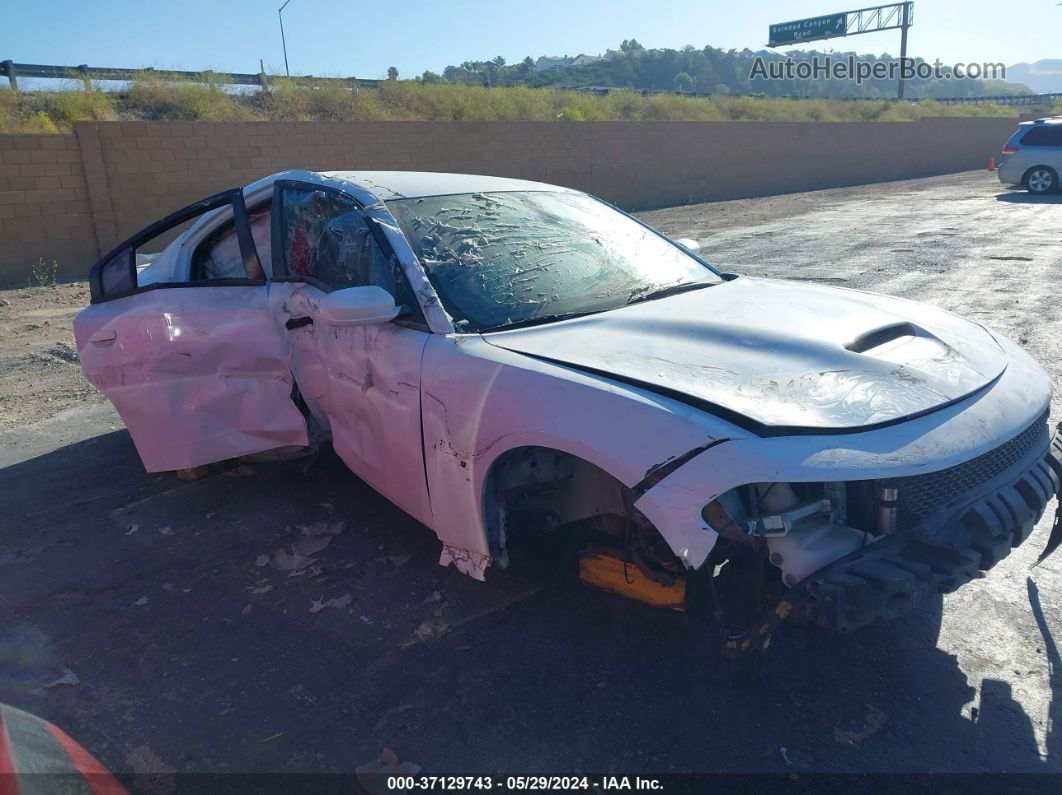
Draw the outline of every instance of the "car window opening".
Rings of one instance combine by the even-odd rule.
[[[333,192],[299,187],[284,187],[282,191],[281,244],[287,273],[290,277],[315,279],[333,290],[356,286],[378,286],[390,293],[401,308],[401,315],[416,321],[422,321],[419,305],[397,259],[382,249],[360,207],[352,200]]]

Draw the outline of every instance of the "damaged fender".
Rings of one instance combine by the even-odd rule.
[[[494,465],[513,450],[534,445],[578,457],[600,469],[631,490],[657,465],[679,457],[694,447],[719,438],[744,438],[748,434],[725,422],[683,404],[635,388],[547,363],[496,347],[478,336],[434,336],[427,342],[422,390],[425,458],[432,510],[432,527],[446,546],[477,556],[492,556],[491,535],[498,529],[488,526],[488,478]],[[699,536],[677,523],[657,527],[677,555],[699,565],[710,549],[714,534],[698,526]],[[441,564],[455,562],[453,553],[444,550]]]

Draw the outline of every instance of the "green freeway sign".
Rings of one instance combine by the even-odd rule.
[[[847,13],[838,13],[818,17],[782,23],[769,26],[769,41],[767,46],[771,47],[847,35]]]

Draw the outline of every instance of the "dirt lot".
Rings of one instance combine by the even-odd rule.
[[[1062,663],[1054,639],[1062,629],[1062,554],[1031,573],[1028,567],[1047,538],[1048,516],[1028,543],[985,577],[906,619],[840,637],[797,626],[783,626],[759,682],[731,676],[716,655],[711,636],[686,618],[642,607],[529,569],[490,573],[484,586],[438,566],[435,536],[369,490],[332,458],[238,468],[190,483],[144,473],[117,416],[79,380],[68,324],[85,290],[70,285],[0,294],[0,623],[0,698],[57,722],[118,772],[350,771],[387,747],[432,772],[848,772],[983,771],[1062,772]],[[707,258],[726,270],[821,281],[928,301],[977,319],[1021,341],[1060,380],[1059,199],[1003,193],[991,175],[969,175],[665,210],[643,216],[670,234],[701,239]],[[298,541],[305,525],[322,522],[338,533],[301,577],[258,565],[261,556]]]
[[[82,377],[70,324],[75,313],[88,302],[87,283],[67,283],[55,286],[0,291],[0,431],[29,425],[70,408],[102,400],[102,396]]]

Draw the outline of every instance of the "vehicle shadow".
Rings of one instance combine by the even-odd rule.
[[[1062,203],[1062,194],[1038,195],[1022,191],[1012,191],[998,194],[995,197],[997,201],[1020,204],[1058,204]]]
[[[632,603],[530,565],[489,571],[484,585],[438,565],[439,543],[430,531],[389,505],[328,454],[315,462],[257,464],[188,483],[142,471],[125,431],[100,436],[0,470],[0,622],[12,632],[0,639],[0,696],[61,726],[117,773],[130,770],[132,753],[142,747],[177,771],[348,772],[388,748],[429,772],[780,772],[1062,772],[1053,731],[1041,760],[1031,719],[1017,701],[1005,671],[981,681],[979,696],[953,655],[938,648],[943,606],[939,598],[906,618],[842,636],[795,624],[782,626],[756,679],[720,659],[715,630],[701,620]],[[339,518],[346,526],[299,576],[259,562],[277,547],[290,548],[305,523]],[[1059,657],[1032,582],[1028,592],[1050,659],[1052,693],[1059,687]],[[76,672],[80,681],[33,693],[65,670]],[[350,595],[349,608],[317,607],[323,600]]]
[[[1057,761],[1062,755],[1062,735],[1058,732],[1062,724],[1062,701],[1059,697],[1062,693],[1062,659],[1048,624],[1041,605],[1038,588],[1031,576],[1026,581],[1030,607],[1044,643],[1044,652],[1047,660],[1052,698],[1048,715],[1048,727],[1045,742],[1047,756]]]

